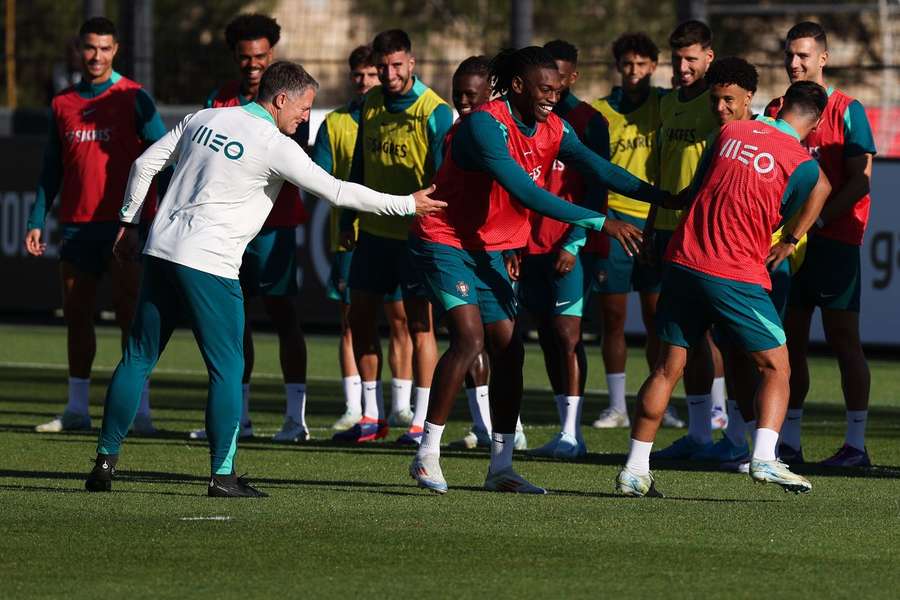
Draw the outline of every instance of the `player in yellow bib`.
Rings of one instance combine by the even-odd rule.
[[[622,79],[621,87],[615,87],[610,95],[594,102],[592,106],[602,113],[609,123],[610,161],[645,181],[655,183],[658,179],[658,162],[653,154],[656,150],[656,137],[660,124],[660,102],[667,91],[651,86],[651,78],[656,69],[659,51],[655,43],[644,33],[625,33],[611,45],[617,67]],[[610,404],[593,423],[594,428],[630,427],[625,400],[625,369],[627,354],[625,327],[627,312],[627,294],[633,290],[640,294],[643,319],[647,333],[646,358],[651,369],[655,363],[659,345],[653,324],[660,286],[658,270],[630,256],[619,244],[611,244],[608,257],[599,260],[595,271],[602,318],[602,349]],[[629,222],[644,230],[650,204],[609,191],[607,215],[612,218]],[[666,412],[663,425],[684,426],[671,412]]]
[[[361,111],[365,94],[379,83],[371,45],[357,47],[349,56],[350,78],[354,98],[345,105],[327,114],[318,132],[312,151],[312,159],[326,171],[341,179],[349,179]],[[341,241],[340,220],[341,208],[331,208],[330,223],[332,265],[327,292],[329,298],[340,303],[341,329],[339,356],[345,402],[345,413],[333,424],[333,430],[344,431],[354,426],[362,417],[362,384],[354,356],[348,318],[350,303],[349,272],[353,254],[350,246],[356,241],[358,224],[356,220],[347,234],[348,244]],[[389,362],[392,374],[392,394],[395,405],[408,407],[412,384],[412,342],[408,332],[399,288],[384,296],[385,315],[390,329]]]
[[[407,247],[408,228],[412,220],[405,218],[371,218],[365,214],[359,216],[359,232],[350,269],[351,308],[349,318],[354,351],[363,385],[363,418],[351,429],[335,435],[335,440],[358,443],[383,438],[389,434],[381,394],[381,350],[376,327],[376,310],[385,295],[400,286],[410,335],[413,342],[413,374],[415,381],[415,408],[409,430],[397,442],[416,445],[420,443],[433,373],[437,360],[437,347],[433,329],[431,307],[410,263]],[[415,60],[408,35],[400,29],[378,33],[372,44],[380,85],[366,95],[361,115],[350,175],[351,181],[363,183],[379,191],[416,190],[429,183],[440,165],[444,138],[452,124],[452,112],[448,104],[414,75]],[[342,231],[349,231],[355,215],[345,212],[341,218]],[[394,414],[406,407],[393,406]],[[395,418],[397,424],[405,422]]]
[[[710,108],[710,93],[704,77],[714,58],[711,29],[701,21],[689,20],[678,25],[669,38],[674,74],[679,87],[663,98],[660,104],[661,125],[658,138],[659,186],[664,190],[677,192],[689,187],[699,166],[710,135],[718,131],[720,124]],[[689,357],[684,377],[688,414],[688,434],[676,441],[673,445],[653,454],[656,459],[688,459],[712,446],[712,427],[722,428],[728,423],[725,414],[725,383],[721,357],[708,335],[708,344],[698,344]],[[654,264],[661,270],[666,247],[682,217],[681,211],[663,209],[656,211],[651,209],[648,215],[647,231],[653,229],[652,239]]]

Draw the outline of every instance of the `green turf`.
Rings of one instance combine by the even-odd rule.
[[[753,486],[746,476],[680,468],[657,469],[658,485],[669,497],[663,500],[629,500],[612,496],[613,480],[628,444],[626,431],[586,431],[591,456],[579,463],[516,459],[520,472],[554,492],[547,497],[518,497],[480,492],[487,461],[486,452],[446,452],[443,464],[452,492],[441,498],[418,491],[405,474],[411,452],[385,444],[352,449],[329,444],[327,428],[341,410],[334,337],[310,338],[310,419],[316,442],[294,447],[272,444],[265,438],[280,426],[282,402],[274,337],[257,335],[257,374],[251,409],[258,437],[240,447],[237,466],[273,496],[263,501],[216,501],[203,497],[208,458],[204,444],[185,441],[185,432],[201,423],[206,379],[190,334],[177,332],[153,380],[153,405],[162,436],[127,441],[113,495],[89,495],[81,490],[93,454],[96,434],[35,434],[32,427],[61,410],[65,389],[65,342],[60,327],[0,327],[0,590],[1,597],[322,597],[413,594],[440,597],[603,597],[615,592],[630,597],[696,597],[823,596],[895,597],[900,581],[900,484],[900,368],[897,362],[872,361],[873,387],[868,448],[879,467],[859,473],[807,470],[815,488],[809,497],[788,496],[772,486]],[[825,357],[813,359],[813,389],[803,429],[807,457],[820,460],[840,445],[844,419],[836,367]],[[556,430],[554,412],[536,346],[528,348],[524,416],[531,445],[543,443]],[[100,329],[91,413],[99,419],[104,389],[117,357],[116,332]],[[590,389],[605,388],[598,347],[589,348]],[[647,371],[635,349],[630,355],[628,389],[634,393]],[[465,401],[460,401],[445,438],[459,437],[466,425]],[[596,392],[589,396],[584,419],[592,418],[607,402]],[[672,441],[679,432],[662,430],[659,445]]]

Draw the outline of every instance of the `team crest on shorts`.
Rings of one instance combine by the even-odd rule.
[[[462,281],[458,281],[456,285],[456,289],[459,294],[464,297],[468,297],[470,288],[466,282]]]
[[[607,272],[604,270],[598,270],[595,276],[598,283],[602,284],[603,283],[607,280],[608,276]]]

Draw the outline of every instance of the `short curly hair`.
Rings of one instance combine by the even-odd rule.
[[[280,39],[281,28],[276,20],[266,15],[258,14],[243,14],[232,20],[225,29],[225,39],[228,46],[233,52],[236,48],[238,42],[254,40],[264,38],[268,40],[270,47],[274,47]]]
[[[566,40],[557,39],[546,43],[543,47],[552,55],[555,60],[565,61],[576,65],[578,61],[578,48]]]
[[[618,63],[626,53],[632,52],[636,55],[646,57],[654,62],[658,62],[659,53],[659,49],[650,37],[642,32],[628,32],[618,37],[612,44],[612,50],[615,61]]]
[[[489,58],[483,55],[471,56],[462,61],[454,73],[453,78],[464,76],[473,75],[482,77],[486,79],[489,78],[491,70],[491,62]]]
[[[754,66],[742,58],[732,56],[716,59],[710,66],[705,75],[706,85],[736,85],[750,92],[756,93],[758,82],[758,72]]]

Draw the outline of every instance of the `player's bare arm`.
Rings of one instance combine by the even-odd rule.
[[[873,155],[868,153],[856,156],[845,158],[845,168],[849,177],[845,185],[840,189],[835,191],[833,196],[821,212],[820,217],[823,225],[851,210],[858,201],[869,193],[870,189]]]
[[[786,231],[779,242],[772,246],[766,261],[767,267],[771,270],[775,269],[796,250],[797,243],[813,226],[823,211],[823,207],[832,190],[829,180],[820,168],[817,182],[800,212],[795,226],[791,232]]]

